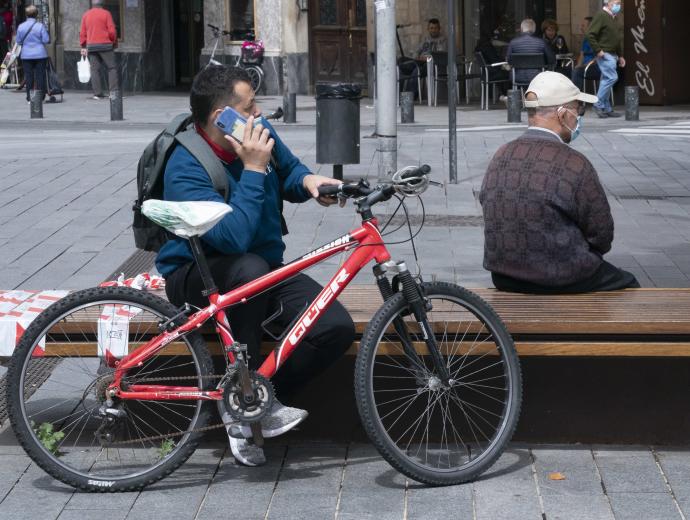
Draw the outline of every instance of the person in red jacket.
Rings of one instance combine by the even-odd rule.
[[[95,99],[101,99],[107,97],[104,92],[100,74],[103,67],[107,70],[110,92],[119,89],[118,75],[114,50],[117,46],[117,37],[116,30],[111,13],[103,7],[103,0],[92,0],[92,7],[82,16],[80,35],[81,56],[88,56],[91,68],[91,81]]]

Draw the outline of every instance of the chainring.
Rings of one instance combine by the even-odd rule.
[[[251,423],[259,421],[266,415],[271,408],[274,400],[274,389],[270,380],[254,371],[250,371],[249,375],[253,392],[253,402],[249,403],[245,402],[243,395],[239,378],[239,373],[235,372],[229,380],[223,386],[223,403],[225,410],[234,420],[245,423]]]

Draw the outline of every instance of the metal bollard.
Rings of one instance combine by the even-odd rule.
[[[333,178],[339,180],[343,180],[343,165],[335,164],[333,166]]]
[[[414,92],[404,91],[400,93],[401,123],[414,123]]]
[[[639,121],[639,86],[625,86],[625,119],[628,121]]]
[[[507,93],[507,122],[512,123],[521,123],[522,99],[522,94],[520,90],[509,89]]]
[[[296,93],[288,93],[283,96],[283,113],[284,111],[283,120],[284,123],[296,123],[296,113],[297,109],[296,104]]]
[[[110,91],[109,101],[110,99],[110,121],[119,121],[123,120],[123,105],[121,89]]]
[[[43,119],[43,92],[38,90],[32,90],[30,94],[30,119]]]
[[[38,90],[32,90],[30,94],[30,119],[43,119],[43,92]]]

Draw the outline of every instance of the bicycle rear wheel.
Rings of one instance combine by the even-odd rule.
[[[114,400],[112,411],[106,414],[106,390],[115,371],[104,362],[105,350],[118,358],[159,334],[159,323],[172,317],[178,312],[171,304],[149,293],[122,287],[88,289],[71,294],[48,308],[28,327],[14,353],[8,372],[7,399],[12,426],[19,441],[31,458],[50,475],[71,486],[89,491],[122,491],[139,489],[166,476],[176,469],[192,454],[202,433],[189,431],[205,426],[210,412],[208,401],[178,401]],[[194,333],[176,339],[126,375],[122,384],[184,385],[208,389],[212,382],[212,361],[200,334]],[[40,372],[48,362],[53,370]]]
[[[409,311],[402,294],[397,294],[380,308],[364,333],[355,367],[355,389],[357,405],[366,432],[381,454],[393,467],[412,479],[431,485],[451,485],[474,479],[489,468],[498,458],[511,438],[518,421],[521,399],[521,372],[512,339],[498,316],[481,298],[461,287],[446,283],[427,283],[423,287],[431,307],[427,316],[451,379],[447,384],[441,380],[431,359],[421,330]],[[404,334],[418,355],[411,360],[403,348]],[[405,333],[400,328],[400,319],[404,324]]]
[[[263,80],[263,70],[259,66],[253,65],[244,65],[243,68],[248,74],[251,80],[251,85],[254,92],[258,92],[261,87]]]

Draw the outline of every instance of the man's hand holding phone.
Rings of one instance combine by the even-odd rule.
[[[242,160],[245,169],[265,173],[271,157],[271,153],[275,142],[273,138],[271,138],[269,130],[265,128],[260,124],[254,126],[254,116],[250,116],[247,120],[244,130],[242,142],[240,143],[230,135],[225,135],[224,138],[230,143],[238,157]]]

